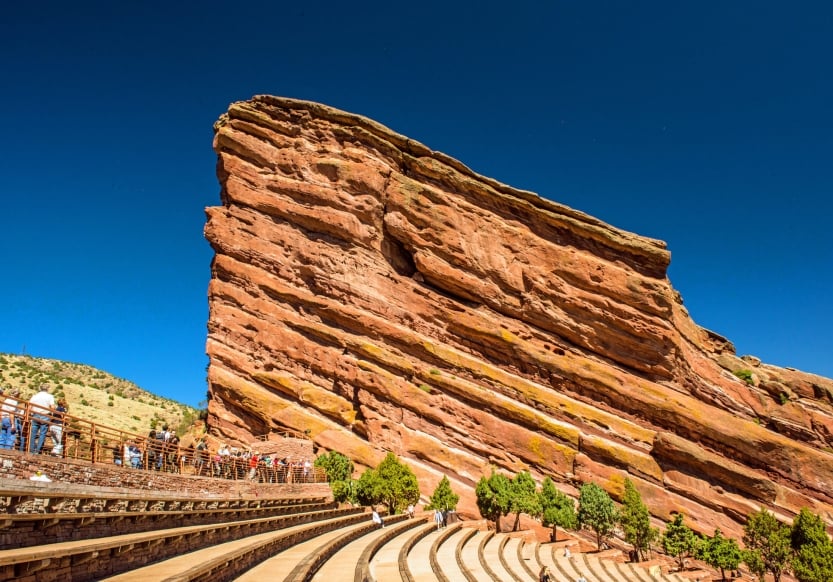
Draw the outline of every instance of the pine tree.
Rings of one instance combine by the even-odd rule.
[[[507,477],[492,470],[490,477],[481,477],[477,484],[475,491],[477,505],[482,517],[495,522],[497,532],[500,532],[500,520],[502,516],[508,514],[511,500],[511,482]]]
[[[725,570],[735,570],[741,562],[741,551],[735,539],[723,537],[719,528],[715,530],[713,537],[704,539],[699,549],[698,557],[713,567],[719,569],[721,573],[721,580],[725,580]]]
[[[556,541],[557,537],[557,527],[561,527],[564,529],[575,529],[577,525],[577,517],[574,501],[562,492],[556,488],[554,483],[550,477],[546,477],[543,483],[541,491],[539,494],[542,511],[542,524],[546,527],[552,527],[552,542]]]
[[[376,470],[380,482],[378,486],[381,494],[382,500],[387,506],[392,514],[397,513],[399,509],[410,503],[416,503],[419,499],[420,494],[418,482],[412,470],[398,459],[394,454],[389,452]]]
[[[744,528],[743,542],[748,552],[757,553],[766,571],[772,573],[775,582],[779,582],[781,576],[789,567],[792,549],[791,542],[792,528],[780,522],[768,510],[762,509],[750,515]]]
[[[513,478],[511,484],[511,498],[509,511],[516,514],[513,531],[518,531],[521,515],[525,513],[534,517],[540,516],[541,510],[540,500],[537,491],[537,486],[529,471],[522,471]]]
[[[643,502],[640,494],[631,481],[632,480],[625,478],[623,504],[619,513],[619,522],[624,532],[626,542],[632,544],[638,561],[646,557],[650,548],[650,544],[659,537],[659,529],[650,526],[650,515],[647,508]]]
[[[441,511],[454,511],[459,501],[460,496],[454,493],[451,488],[448,478],[444,475],[434,491],[425,509],[431,510],[438,509]]]
[[[579,499],[578,522],[580,527],[588,527],[596,533],[598,550],[602,548],[603,539],[610,534],[618,519],[615,505],[605,490],[593,483],[588,483],[581,486],[579,493]]]
[[[792,562],[793,573],[800,582],[828,582],[833,579],[833,545],[827,535],[825,525],[821,518],[806,508],[802,508],[800,512],[794,519],[791,534],[791,545],[794,551],[794,556]]]
[[[699,544],[698,536],[684,523],[684,515],[681,513],[677,513],[673,520],[666,525],[666,530],[662,536],[661,541],[664,551],[669,555],[677,559],[679,568],[682,571],[685,567],[685,559],[696,554]]]
[[[356,483],[356,496],[357,500],[361,505],[368,506],[374,506],[382,502],[384,498],[381,487],[381,483],[377,471],[369,468],[364,471]]]

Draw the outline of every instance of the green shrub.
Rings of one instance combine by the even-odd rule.
[[[742,370],[737,370],[733,372],[734,375],[749,385],[753,385],[753,375],[751,371],[747,369],[740,369]]]

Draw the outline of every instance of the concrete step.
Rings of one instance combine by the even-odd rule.
[[[435,559],[436,566],[449,582],[466,582],[466,577],[458,562],[459,549],[471,533],[468,528],[458,527],[447,537],[443,540],[435,550],[436,560]],[[439,575],[438,579],[443,579]]]
[[[491,581],[492,577],[488,572],[485,566],[484,562],[481,558],[482,546],[490,538],[494,535],[494,531],[482,530],[475,530],[474,534],[466,538],[459,552],[459,563],[466,574],[468,579]]]
[[[367,527],[367,520],[362,520],[361,522],[327,532],[306,541],[296,544],[280,553],[260,563],[236,578],[237,582],[269,582],[288,581],[293,571],[298,565],[309,557],[314,556],[322,546],[349,532]],[[347,580],[352,579],[353,570],[349,570],[349,574],[344,571],[336,580]]]
[[[361,513],[351,513],[341,511],[342,515],[306,523],[298,523],[220,543],[177,555],[148,565],[139,564],[134,568],[120,574],[108,577],[99,576],[85,579],[107,580],[111,582],[137,582],[160,581],[172,578],[184,581],[208,577],[214,572],[244,571],[268,557],[297,546],[304,542],[353,525],[366,523],[367,517]],[[111,554],[110,559],[119,559]],[[160,541],[164,542],[165,538],[161,536]],[[66,579],[79,579],[72,577]]]
[[[437,582],[438,578],[434,572],[431,562],[431,552],[434,542],[447,530],[437,530],[430,533],[417,542],[411,549],[407,556],[406,564],[409,572],[415,582]]]
[[[426,524],[424,520],[420,520],[417,526],[402,532],[385,544],[373,557],[370,562],[370,580],[380,582],[397,581],[407,582],[406,577],[401,574],[404,569],[407,573],[407,559],[409,551],[409,546],[414,545],[424,536],[435,531],[436,527],[433,522]]]
[[[503,549],[501,562],[505,569],[509,571],[512,576],[511,580],[537,580],[537,576],[533,577],[527,571],[523,562],[525,558],[521,558],[521,549],[523,545],[523,539],[517,536],[513,537],[507,536],[507,540],[503,545]]]

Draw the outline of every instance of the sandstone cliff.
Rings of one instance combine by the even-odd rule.
[[[411,463],[428,495],[445,472],[462,493],[493,466],[511,473],[524,469],[569,485],[594,480],[618,498],[624,477],[629,475],[658,519],[681,510],[707,534],[716,526],[737,537],[745,514],[763,505],[788,519],[804,505],[831,521],[833,474],[833,380],[736,357],[732,343],[694,324],[665,274],[671,257],[664,243],[625,232],[577,211],[475,174],[461,163],[370,120],[315,103],[261,96],[231,106],[214,127],[222,206],[207,209],[206,236],[215,251],[209,294],[209,425],[222,437],[243,440],[275,430],[307,431],[320,447],[345,453],[362,466],[376,465],[389,449]]]

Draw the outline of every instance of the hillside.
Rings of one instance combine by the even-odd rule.
[[[87,365],[31,356],[2,353],[0,357],[0,384],[4,389],[20,388],[22,399],[27,400],[45,382],[53,387],[56,398],[65,397],[68,403],[69,414],[117,429],[143,434],[153,427],[167,423],[181,432],[197,418],[199,411],[194,408],[151,393],[124,379]]]

